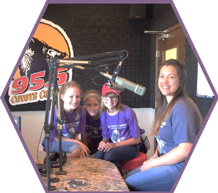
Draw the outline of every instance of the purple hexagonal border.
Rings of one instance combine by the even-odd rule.
[[[50,4],[54,4],[59,3],[64,4],[68,4],[72,3],[77,4],[127,4],[142,4],[146,3],[157,4],[157,3],[164,4],[171,4],[172,7],[180,23],[192,49],[198,61],[213,92],[215,97],[210,109],[206,117],[199,133],[197,137],[189,155],[186,159],[185,163],[171,191],[173,193],[181,177],[190,158],[202,133],[207,122],[215,106],[218,99],[218,97],[213,85],[207,73],[199,56],[189,35],[176,8],[172,0],[134,0],[136,1],[130,0],[112,0],[104,2],[100,0],[92,0],[92,2],[90,2],[86,0],[47,0],[32,31],[26,44],[24,48],[10,77],[0,98],[2,98],[1,99],[16,130],[19,137],[36,172],[42,185],[46,192],[49,192],[46,187],[45,184],[40,175],[32,157],[16,124],[4,98],[5,95],[15,72],[19,65],[23,55],[30,42],[33,35],[49,3]]]

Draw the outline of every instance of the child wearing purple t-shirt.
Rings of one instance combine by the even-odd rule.
[[[80,105],[82,90],[79,84],[78,84],[74,81],[70,81],[62,85],[60,93],[63,105],[63,114],[65,121],[62,128],[61,132],[62,136],[61,140],[62,144],[62,150],[66,153],[68,158],[72,158],[88,156],[89,154],[89,150],[87,146],[81,142],[78,138],[78,134],[84,134],[85,132],[85,123],[86,113],[85,109],[80,106]],[[59,142],[57,124],[57,111],[55,108],[54,117],[54,128],[51,134],[49,142],[50,152],[55,151],[55,152],[59,152]],[[43,146],[46,147],[45,143]]]
[[[82,135],[82,139],[83,143],[87,145],[90,151],[90,155],[96,154],[95,153],[99,150],[97,149],[99,144],[102,139],[102,132],[100,116],[101,116],[101,110],[100,112],[101,106],[101,95],[99,91],[93,89],[87,91],[84,96],[84,101],[86,112],[86,133]]]
[[[128,161],[136,157],[137,157],[139,151],[140,135],[140,130],[136,116],[133,110],[129,107],[121,103],[121,98],[119,92],[115,90],[110,88],[105,84],[102,88],[102,110],[101,121],[103,140],[99,144],[98,149],[99,151],[95,154],[95,158],[103,159],[115,163],[122,175],[122,170],[120,164],[120,162]]]

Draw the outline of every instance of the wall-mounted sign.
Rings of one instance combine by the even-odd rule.
[[[42,18],[22,59],[20,64],[15,74],[11,83],[8,91],[9,99],[9,103],[13,106],[25,104],[30,103],[35,103],[39,101],[43,101],[47,99],[47,94],[49,71],[49,67],[48,63],[50,58],[54,58],[54,57],[62,59],[65,58],[74,57],[73,47],[70,40],[64,30],[59,26],[50,21],[43,19]],[[72,80],[72,76],[73,72],[72,69],[64,68],[58,68],[57,73],[58,82],[58,86],[59,86],[68,81]]]

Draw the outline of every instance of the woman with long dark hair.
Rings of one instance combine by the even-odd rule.
[[[151,159],[144,162],[142,166],[129,173],[125,180],[130,189],[130,190],[151,191],[170,191],[174,184],[183,165],[191,149],[202,123],[202,118],[197,106],[187,94],[185,84],[187,75],[185,67],[180,61],[171,59],[164,62],[162,66],[159,68],[158,75],[158,85],[157,108],[155,120],[153,126],[153,133],[155,136],[157,143],[157,149]]]

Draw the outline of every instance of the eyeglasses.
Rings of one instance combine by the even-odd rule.
[[[119,97],[117,96],[106,96],[102,97],[106,100],[112,99],[110,100],[115,100]]]

